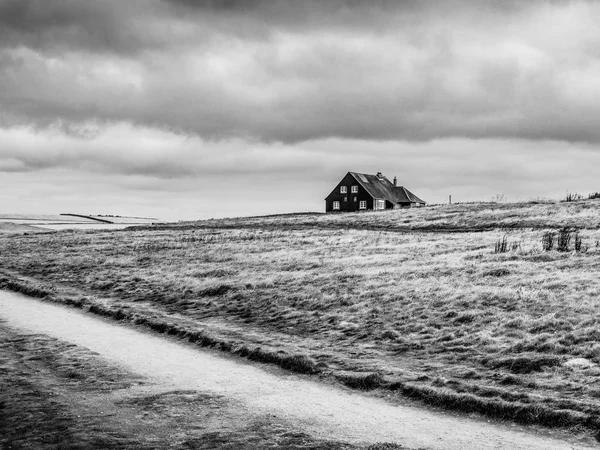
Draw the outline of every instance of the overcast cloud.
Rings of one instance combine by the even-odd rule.
[[[503,193],[512,198],[558,195],[569,189],[593,189],[591,168],[581,165],[595,160],[600,140],[600,3],[580,1],[317,1],[67,0],[0,0],[0,173],[5,180],[53,180],[57,173],[68,174],[75,192],[87,173],[106,181],[105,195],[131,196],[128,207],[140,203],[140,190],[166,192],[176,183],[182,200],[212,195],[199,180],[213,177],[212,188],[239,181],[254,188],[258,198],[280,179],[319,186],[307,201],[305,189],[279,186],[284,198],[266,203],[258,213],[322,208],[322,199],[345,171],[394,171],[415,193],[433,202],[442,201],[452,189],[468,201],[497,194],[498,184],[507,186]],[[193,211],[197,216],[232,215],[258,212],[251,205],[224,207],[222,201]],[[192,214],[182,206],[167,213],[171,219]],[[551,174],[535,168],[555,166],[559,173]],[[4,208],[26,208],[6,200]],[[47,204],[59,210],[64,205],[58,200]],[[572,166],[576,174],[559,171]]]

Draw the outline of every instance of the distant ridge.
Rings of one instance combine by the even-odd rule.
[[[111,215],[105,215],[99,214],[101,215],[91,216],[94,217],[104,217],[120,219],[134,219],[149,220],[153,220],[157,221],[161,220],[157,218],[145,217],[131,216]]]
[[[115,223],[113,222],[108,220],[86,215],[76,214],[64,213],[59,214],[62,216],[69,216],[83,218],[103,223],[111,224]]]

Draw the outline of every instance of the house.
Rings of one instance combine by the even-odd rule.
[[[325,208],[327,212],[345,211],[378,210],[395,209],[399,208],[424,206],[425,202],[404,187],[397,185],[397,177],[393,178],[393,183],[379,172],[375,175],[348,172],[332,191],[325,199],[326,204]]]

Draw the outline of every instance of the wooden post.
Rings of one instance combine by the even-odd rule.
[[[449,195],[449,204],[452,204],[452,197],[453,196]]]

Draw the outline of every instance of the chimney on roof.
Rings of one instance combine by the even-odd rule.
[[[393,181],[393,185],[396,186],[397,186],[397,178],[398,177],[394,176]]]
[[[382,173],[381,172],[377,172],[376,176],[377,176],[378,179],[382,179],[383,177]]]

